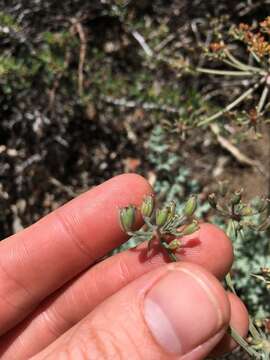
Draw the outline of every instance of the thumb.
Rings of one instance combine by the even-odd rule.
[[[39,354],[34,359],[50,358],[55,359],[65,354],[63,358],[119,359],[170,359],[193,360],[205,358],[223,337],[230,320],[230,306],[225,292],[216,278],[201,267],[190,263],[177,263],[161,267],[139,278],[128,285],[102,303],[82,321],[60,338],[53,344]]]

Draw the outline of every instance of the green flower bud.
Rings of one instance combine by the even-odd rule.
[[[176,210],[176,203],[173,201],[171,201],[168,205],[169,212],[168,219],[169,220],[170,220],[175,216]]]
[[[131,231],[133,226],[135,222],[136,213],[136,209],[135,206],[131,205],[130,205],[127,207],[121,208],[120,211],[120,223],[123,230],[123,231],[127,232]]]
[[[194,213],[196,211],[197,205],[197,200],[196,196],[191,196],[187,202],[186,203],[183,212],[185,216],[191,217]]]
[[[154,205],[154,196],[152,195],[148,195],[150,196],[146,196],[141,206],[141,212],[144,217],[151,217],[152,213],[153,213]]]
[[[189,235],[193,233],[199,229],[199,226],[197,221],[193,221],[192,223],[186,226],[182,232],[182,233],[184,236]]]
[[[235,192],[232,198],[231,199],[231,205],[233,205],[234,206],[239,204],[241,200],[242,196],[243,189],[242,191],[242,189],[239,191],[235,191]]]
[[[219,194],[223,197],[225,197],[228,191],[228,181],[224,180],[226,181],[220,181],[219,184],[218,188],[219,190]]]
[[[216,209],[217,205],[217,201],[215,193],[211,193],[210,195],[209,193],[208,200],[208,201],[210,205],[213,209]]]
[[[254,213],[252,208],[248,206],[243,207],[240,211],[240,215],[243,216],[252,216],[253,214]]]
[[[165,225],[166,221],[167,223],[169,212],[169,208],[166,206],[161,209],[157,209],[156,212],[156,225],[160,227],[164,225]]]
[[[173,251],[178,249],[181,245],[181,244],[180,240],[176,239],[173,240],[169,243],[168,248],[169,249]]]

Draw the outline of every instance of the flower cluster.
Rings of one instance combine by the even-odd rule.
[[[224,42],[223,41],[219,41],[217,42],[213,42],[209,44],[209,50],[211,55],[215,57],[224,57],[224,50],[226,46]]]
[[[268,17],[257,26],[252,26],[242,23],[240,25],[231,27],[228,33],[229,37],[242,42],[247,50],[249,56],[245,58],[243,51],[240,52],[241,58],[234,54],[236,48],[231,46],[228,40],[224,40],[225,38],[219,29],[215,34],[217,41],[209,44],[205,50],[206,56],[212,60],[217,60],[225,66],[221,69],[216,67],[215,63],[213,67],[208,68],[204,67],[199,67],[195,68],[195,72],[205,74],[220,76],[224,76],[240,78],[245,78],[248,88],[220,110],[209,116],[204,115],[198,120],[197,126],[205,126],[223,116],[230,114],[239,106],[249,99],[258,91],[260,94],[259,98],[255,97],[257,104],[255,107],[256,112],[251,112],[252,127],[254,128],[257,136],[257,130],[256,125],[257,119],[262,117],[269,108],[269,87],[270,79],[269,75],[270,53],[270,17]],[[237,120],[240,120],[242,124],[246,121],[241,118],[239,111],[237,115]]]
[[[253,30],[252,27],[247,24],[242,23],[237,27],[232,28],[231,33],[235,38],[242,41],[247,45],[249,50],[255,53],[259,58],[263,58],[270,55],[270,43],[266,38],[263,33],[270,34],[270,17],[268,17],[264,20],[260,24],[259,30]]]
[[[228,183],[225,181],[219,183],[219,188],[217,193],[211,193],[208,197],[208,201],[212,208],[216,210],[219,214],[226,218],[231,220],[231,223],[235,232],[240,232],[244,229],[247,228],[258,231],[265,231],[270,225],[270,217],[267,216],[266,211],[269,204],[269,200],[264,198],[258,198],[254,199],[251,203],[245,203],[242,198],[243,193],[243,189],[236,191],[232,194],[228,194]],[[258,216],[260,217],[258,222]]]
[[[155,199],[153,195],[148,195],[144,200],[140,208],[138,210],[135,206],[130,205],[119,210],[120,222],[122,229],[129,235],[140,241],[148,241],[148,250],[151,250],[151,245],[154,240],[157,240],[163,249],[165,249],[168,255],[172,261],[177,261],[177,257],[174,252],[181,247],[181,237],[191,234],[199,229],[199,225],[194,216],[197,206],[197,200],[196,196],[191,196],[184,206],[181,212],[177,214],[175,201],[173,201],[161,207],[155,207]],[[134,231],[137,210],[144,220],[144,226],[137,231]]]

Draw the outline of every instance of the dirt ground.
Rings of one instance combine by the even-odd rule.
[[[262,129],[262,138],[254,141],[254,135],[249,137],[248,141],[243,144],[239,147],[241,151],[251,159],[256,159],[259,165],[249,166],[244,166],[234,159],[230,159],[230,162],[225,166],[226,176],[230,182],[232,188],[237,188],[240,186],[245,189],[245,193],[248,199],[254,198],[256,196],[269,196],[270,157],[270,137],[269,126],[265,125]]]

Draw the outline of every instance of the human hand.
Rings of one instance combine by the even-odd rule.
[[[129,204],[140,205],[144,196],[152,190],[142,177],[130,174],[116,177],[80,196],[23,231],[0,242],[0,355],[2,360],[41,359],[148,359],[182,359],[188,360],[203,359],[211,353],[219,354],[227,351],[233,347],[233,342],[226,333],[229,321],[243,337],[247,333],[248,319],[244,305],[237,297],[224,291],[219,282],[229,270],[233,259],[231,243],[222,231],[210,224],[201,224],[198,232],[184,238],[185,248],[179,251],[180,263],[169,263],[161,251],[147,258],[147,245],[143,244],[135,250],[128,250],[95,264],[96,261],[126,240],[126,236],[119,226],[118,209]]]

